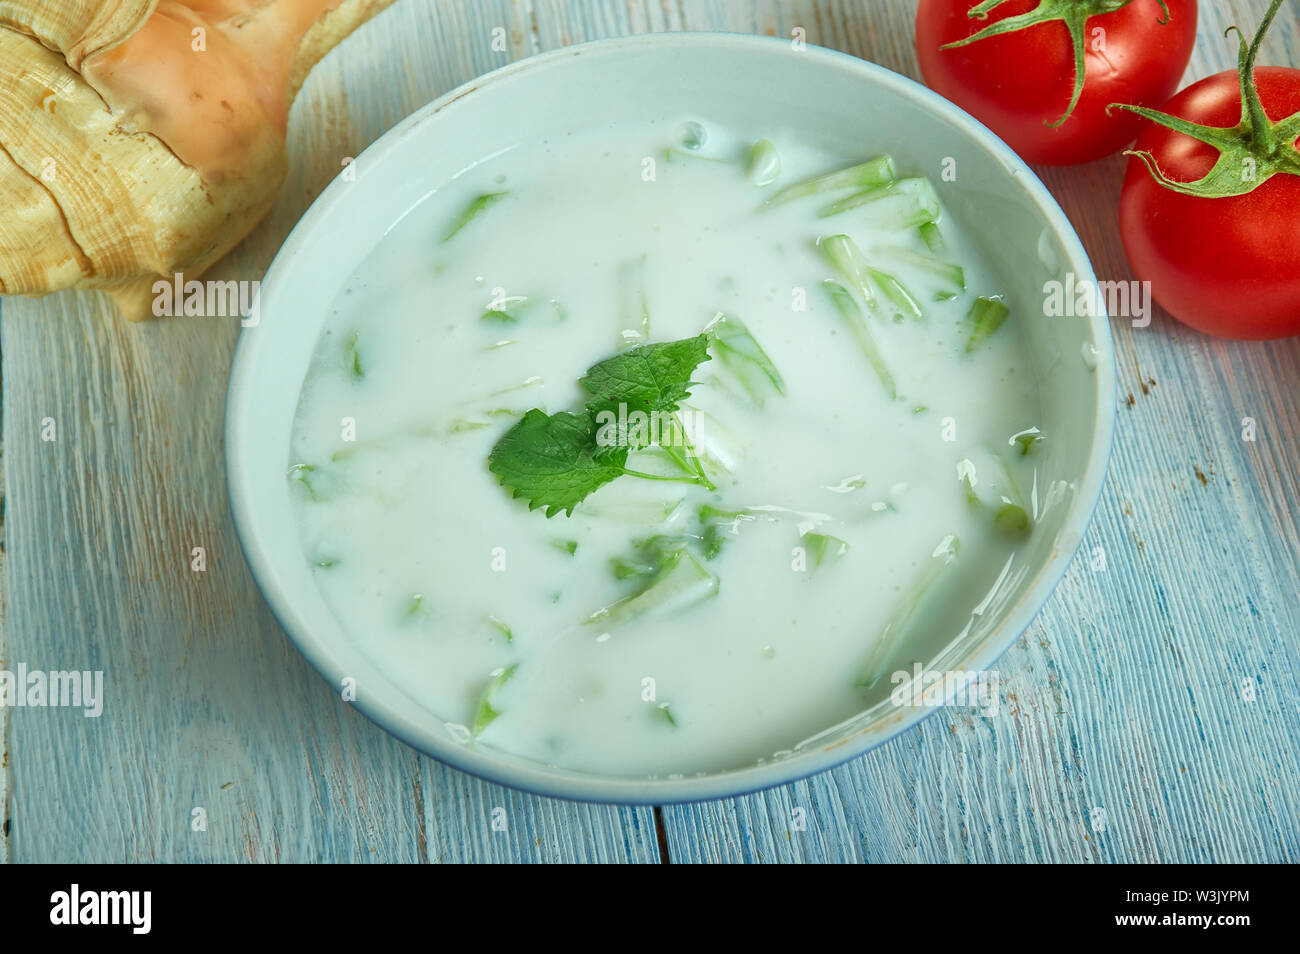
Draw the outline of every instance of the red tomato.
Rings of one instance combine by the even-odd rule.
[[[1117,10],[1089,17],[1084,25],[1085,79],[1081,96],[1069,118],[1057,128],[1049,127],[1065,114],[1076,83],[1071,33],[1063,20],[1054,20],[945,50],[941,46],[968,38],[988,26],[1038,8],[1041,0],[1008,0],[980,20],[967,16],[978,0],[921,0],[917,13],[916,44],[925,83],[984,122],[1028,162],[1053,165],[1082,163],[1108,156],[1134,139],[1143,123],[1131,114],[1106,115],[1106,105],[1117,102],[1158,107],[1172,95],[1188,64],[1196,36],[1197,0],[1167,0],[1170,21],[1161,26],[1165,14],[1158,0],[1133,0]],[[1100,10],[1118,0],[1071,0],[1077,3],[1095,3]]]
[[[1140,280],[1151,281],[1154,298],[1181,322],[1208,334],[1237,339],[1267,339],[1300,335],[1300,175],[1276,174],[1246,195],[1217,198],[1189,196],[1161,186],[1137,157],[1131,159],[1120,200],[1120,229],[1129,261]],[[1204,125],[1232,127],[1241,120],[1241,97],[1238,72],[1230,71],[1205,78],[1178,94],[1160,111]],[[1152,124],[1142,134],[1135,148],[1152,153],[1160,170],[1173,181],[1189,182],[1201,179],[1220,157],[1217,150],[1190,137]],[[1253,75],[1266,114],[1276,122],[1300,111],[1300,69],[1258,66]]]

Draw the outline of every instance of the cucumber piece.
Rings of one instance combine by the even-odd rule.
[[[848,286],[859,293],[870,308],[876,309],[876,300],[868,277],[869,265],[857,244],[847,235],[840,234],[819,239],[817,244],[831,265],[846,279]]]
[[[823,208],[819,215],[823,218],[833,217],[862,207],[869,204],[897,194],[894,182],[869,188],[855,193],[845,198],[838,200]]]
[[[443,243],[447,242],[457,234],[487,209],[501,200],[509,194],[506,190],[500,192],[484,193],[472,200],[442,239]]]
[[[991,511],[994,525],[1003,534],[1012,537],[1023,535],[1031,530],[1032,522],[1025,501],[1003,456],[987,446],[972,449],[957,465],[957,473],[969,504]]]
[[[1019,448],[1019,455],[1028,456],[1038,444],[1045,439],[1039,428],[1035,426],[1015,434],[1009,439],[1008,444]]]
[[[518,664],[513,664],[506,668],[496,671],[481,693],[475,709],[472,730],[473,737],[477,737],[493,722],[500,716],[501,712],[495,706],[495,697],[498,692],[513,676],[518,668]]]
[[[872,368],[891,399],[897,399],[897,387],[895,379],[887,366],[859,305],[846,288],[835,281],[826,280],[823,284],[835,307],[853,334]]]
[[[719,313],[703,330],[710,338],[710,346],[723,365],[734,374],[750,397],[761,407],[772,393],[785,395],[785,381],[767,354],[743,323],[735,316]]]
[[[616,579],[643,578],[652,578],[669,569],[679,553],[685,548],[691,538],[684,534],[660,534],[644,540],[634,541],[635,555],[631,557],[615,557],[610,561]]]
[[[814,569],[821,567],[823,563],[837,561],[847,554],[849,550],[849,543],[835,536],[813,532],[805,532],[801,537],[806,552]]]
[[[704,155],[684,149],[671,147],[664,150],[663,156],[666,163],[670,165],[692,162],[700,162],[719,163],[725,161],[717,157]]]
[[[931,252],[937,256],[947,254],[948,247],[941,230],[937,223],[933,221],[928,221],[921,224],[918,228],[922,239]]]
[[[503,635],[508,643],[513,643],[513,632],[511,627],[502,619],[494,615],[489,614],[487,618],[490,623]]]
[[[702,527],[701,540],[701,548],[707,561],[718,557],[728,539],[737,537],[740,523],[754,519],[754,515],[748,510],[729,511],[704,503],[699,509],[698,516]]]
[[[650,334],[650,313],[645,281],[646,254],[623,263],[618,267],[617,276],[619,299],[619,319],[621,323],[620,345],[625,348],[648,342]]]
[[[356,380],[364,379],[365,375],[358,346],[359,331],[353,331],[344,344],[344,359],[345,365],[352,377]]]
[[[873,223],[887,230],[901,231],[936,221],[942,212],[937,193],[929,180],[922,177],[911,177],[863,190],[826,206],[819,215],[824,218],[838,215],[894,197],[901,197],[902,201],[883,204],[885,211],[876,213],[873,217]]]
[[[317,469],[313,464],[298,463],[290,466],[287,472],[288,479],[310,500],[314,502],[322,499],[316,488],[314,475]]]
[[[896,307],[897,313],[903,317],[919,321],[924,319],[924,315],[919,303],[911,292],[901,281],[891,274],[869,267],[868,273],[887,299]]]
[[[922,176],[899,180],[895,188],[895,194],[905,197],[906,201],[893,214],[881,216],[877,223],[880,227],[901,231],[931,223],[937,222],[941,214],[941,205],[937,192],[929,179]]]
[[[961,291],[966,289],[965,271],[961,266],[929,255],[921,254],[899,246],[887,245],[873,249],[874,253],[884,255],[903,263],[934,274]]]
[[[502,301],[500,307],[488,306],[480,316],[479,320],[504,324],[517,324],[532,307],[534,303],[525,296],[511,296]]]
[[[615,602],[594,612],[583,623],[587,625],[615,625],[651,613],[677,612],[715,595],[719,588],[719,578],[710,572],[685,548],[667,554],[663,567],[640,593]]]
[[[680,726],[672,713],[669,703],[661,703],[654,707],[653,712],[654,716],[660,721],[675,729]]]
[[[769,207],[809,196],[847,189],[869,190],[879,188],[894,182],[897,176],[893,159],[886,154],[841,170],[804,180],[782,190],[768,200],[765,206]]]
[[[885,676],[885,668],[905,638],[917,613],[956,559],[960,546],[959,538],[949,534],[941,540],[929,558],[900,597],[890,618],[882,630],[879,638],[870,653],[856,684],[860,688],[870,690]]]
[[[771,185],[779,178],[781,170],[781,161],[779,153],[773,143],[766,139],[759,139],[751,148],[747,165],[747,176],[756,186],[763,187]]]
[[[999,299],[979,297],[972,305],[967,316],[972,328],[965,350],[970,354],[986,339],[999,329],[1010,312],[1008,306]]]

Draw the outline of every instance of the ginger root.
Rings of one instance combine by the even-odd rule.
[[[111,294],[128,319],[149,317],[152,284],[178,272],[195,279],[242,239],[270,209],[287,173],[285,142],[289,106],[309,71],[333,46],[392,0],[0,0],[0,155],[0,294],[42,294],[68,288],[96,288]]]

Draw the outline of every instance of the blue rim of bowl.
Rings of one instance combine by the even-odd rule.
[[[433,736],[413,724],[404,730],[382,701],[363,696],[349,705],[389,734],[434,759],[483,780],[545,797],[600,804],[653,805],[688,803],[741,796],[810,778],[865,754],[918,726],[939,708],[914,707],[896,719],[879,719],[836,744],[799,750],[787,758],[705,774],[680,777],[632,777],[587,775],[518,759],[505,764],[499,756]],[[492,84],[576,55],[614,55],[627,48],[730,45],[819,59],[897,92],[949,120],[1001,162],[1019,182],[1062,244],[1080,280],[1096,281],[1094,268],[1070,220],[1036,173],[999,137],[967,112],[916,81],[865,59],[810,44],[796,53],[788,40],[740,33],[679,31],[597,40],[540,53],[472,79],[423,106],[384,133],[359,156],[400,148],[408,133],[450,105]],[[1056,552],[1023,598],[959,665],[979,672],[991,667],[1026,630],[1054,592],[1081,544],[1096,511],[1112,454],[1116,410],[1114,347],[1106,314],[1092,317],[1099,379],[1088,471],[1081,478],[1073,511],[1058,534],[1076,533],[1078,539],[1068,553]],[[334,686],[346,675],[329,665],[322,650],[295,618],[291,599],[282,592],[244,513],[245,505],[239,486],[239,401],[251,389],[245,385],[241,357],[250,346],[242,328],[233,358],[226,403],[225,452],[231,514],[239,544],[253,578],[278,623],[311,666]],[[261,298],[318,223],[326,217],[344,189],[337,180],[329,184],[294,227],[270,265],[257,296]]]

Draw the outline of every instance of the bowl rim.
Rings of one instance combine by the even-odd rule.
[[[626,777],[590,775],[521,760],[507,762],[488,751],[462,745],[399,716],[381,699],[367,692],[348,704],[385,731],[425,755],[483,780],[542,796],[603,804],[662,805],[737,797],[818,775],[889,742],[941,709],[927,706],[899,708],[896,716],[879,719],[838,742],[808,747],[781,759],[699,775],[676,777]],[[1007,167],[1058,239],[1078,280],[1096,281],[1095,272],[1076,230],[1041,179],[1010,147],[974,117],[913,79],[856,56],[809,43],[797,51],[788,39],[741,33],[688,31],[605,38],[541,52],[466,81],[405,117],[363,150],[357,161],[401,148],[415,129],[437,116],[444,108],[493,84],[581,54],[614,56],[629,48],[730,47],[811,58],[892,90],[953,123]],[[1117,408],[1114,347],[1107,315],[1102,311],[1089,317],[1097,353],[1095,421],[1086,468],[1080,479],[1074,504],[1057,537],[1075,541],[1067,553],[1057,547],[1022,598],[959,664],[967,670],[986,671],[1028,628],[1058,585],[1081,544],[1097,507],[1111,457]],[[241,328],[233,358],[226,400],[225,450],[230,509],[239,545],[254,580],[278,624],[314,669],[336,687],[346,674],[331,666],[324,649],[303,626],[294,626],[293,598],[282,588],[249,511],[251,490],[242,481],[241,421],[256,411],[250,400],[255,383],[249,368],[258,337]],[[276,279],[290,268],[308,234],[323,224],[348,190],[337,176],[310,205],[278,250],[259,287],[254,307],[267,315],[279,284]]]

